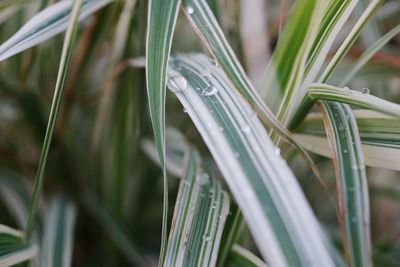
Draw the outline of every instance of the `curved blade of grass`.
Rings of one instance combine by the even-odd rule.
[[[76,209],[72,202],[60,198],[55,198],[50,205],[50,210],[45,224],[44,241],[41,247],[41,266],[48,267],[54,266],[65,267],[71,266],[74,229],[76,214]]]
[[[335,0],[329,2],[324,13],[320,28],[318,33],[316,37],[312,48],[310,52],[306,67],[306,77],[304,80],[304,85],[308,85],[310,83],[314,81],[323,64],[326,57],[334,41],[345,23],[351,14],[359,0]]]
[[[365,163],[370,166],[376,167],[385,168],[396,170],[400,170],[400,150],[388,147],[371,145],[362,145],[362,151],[363,149]],[[320,155],[328,157],[331,157],[331,150],[328,143],[327,139],[323,137],[307,134],[295,134],[294,136],[298,142],[305,146],[308,150]]]
[[[231,82],[233,83],[234,87],[256,111],[263,122],[274,130],[285,139],[291,143],[297,148],[317,177],[321,179],[318,170],[312,160],[307,153],[293,138],[290,133],[280,122],[264,102],[251,83],[244,70],[226,39],[215,17],[205,1],[199,0],[187,0],[183,3],[186,5],[184,11],[192,26],[209,51],[218,62]]]
[[[28,240],[31,236],[35,221],[36,213],[42,185],[47,158],[56,121],[61,102],[63,92],[64,84],[66,78],[70,60],[77,31],[78,25],[78,21],[82,0],[75,0],[73,5],[70,24],[66,33],[59,67],[53,100],[51,107],[48,123],[40,157],[34,185],[31,203],[26,230],[25,230]]]
[[[150,0],[148,11],[148,24],[146,50],[146,79],[151,121],[152,121],[155,142],[163,171],[164,186],[163,207],[162,238],[161,244],[160,259],[159,263],[164,262],[167,239],[167,235],[168,191],[168,186],[166,174],[165,151],[165,116],[166,76],[167,68],[174,30],[181,2],[180,0],[162,1],[164,0]]]
[[[232,250],[230,253],[226,267],[240,267],[244,266],[249,267],[267,267],[267,265],[260,259],[252,253],[244,248],[236,244],[237,245],[234,245]]]
[[[23,233],[19,231],[0,224],[0,266],[11,266],[28,260],[34,258],[38,251],[37,245],[30,245],[25,242]]]
[[[319,82],[323,83],[327,81],[337,66],[341,61],[360,35],[361,31],[376,12],[384,1],[382,0],[372,0],[360,18],[359,18],[349,34],[347,36],[338,50],[325,69],[319,80]]]
[[[304,77],[304,72],[309,53],[322,18],[322,12],[321,12],[323,1],[306,0],[296,2],[295,8],[289,18],[284,31],[279,40],[271,60],[267,68],[263,81],[260,94],[267,103],[277,115],[279,120],[285,125],[287,125],[293,105],[298,103],[299,95],[305,95],[305,93],[298,92],[303,89],[300,87]]]
[[[387,101],[369,94],[368,89],[363,89],[367,91],[362,92],[351,90],[346,87],[345,88],[341,88],[325,84],[311,84],[308,88],[308,96],[313,100],[328,100],[340,102],[348,104],[356,105],[363,108],[370,109],[388,114],[393,116],[400,117],[400,105]]]
[[[356,61],[343,79],[342,84],[341,82],[340,86],[343,86],[347,84],[364,65],[381,49],[391,40],[397,35],[400,33],[400,24],[399,24],[380,38],[375,42],[366,50],[363,53]]]
[[[303,120],[309,110],[312,106],[312,103],[307,102],[305,98],[307,91],[307,87],[310,83],[315,82],[316,79],[323,66],[325,60],[329,52],[331,47],[341,30],[343,26],[351,14],[359,0],[334,0],[332,1],[326,1],[325,8],[322,12],[323,14],[319,29],[309,53],[306,66],[304,70],[304,78],[302,82],[301,88],[293,101],[293,115],[290,116],[289,121],[289,128],[292,129],[298,126]],[[295,29],[298,25],[294,25]]]
[[[216,162],[239,205],[261,253],[272,266],[334,266],[333,260],[329,254],[319,225],[310,208],[295,178],[275,147],[256,115],[244,101],[235,93],[223,72],[206,57],[199,55],[179,56],[174,58],[169,75],[168,87],[174,92],[185,108],[196,126]]]
[[[344,227],[345,233],[344,247],[348,253],[350,266],[372,266],[371,257],[370,227],[369,211],[368,188],[363,156],[361,148],[361,143],[356,122],[349,106],[345,104],[337,103],[329,101],[322,101],[322,109],[324,113],[326,131],[333,155],[333,159],[337,180],[337,187],[340,219]]]
[[[361,139],[363,144],[386,147],[398,149],[400,148],[400,119],[377,112],[368,110],[352,110],[356,120]],[[320,113],[310,113],[307,117],[299,130],[299,133],[320,136],[325,136],[325,132],[322,117]]]
[[[33,17],[16,33],[0,46],[0,61],[4,60],[14,55],[41,43],[59,33],[67,29],[71,18],[73,1],[71,0],[65,0],[54,4],[43,10]],[[82,20],[111,2],[113,0],[84,0],[82,4],[81,12],[78,20]]]
[[[164,266],[215,266],[224,225],[229,212],[229,197],[215,177],[202,166],[201,158],[196,150],[190,148],[188,152],[188,158],[186,172],[180,183],[173,219],[174,223],[170,233]]]

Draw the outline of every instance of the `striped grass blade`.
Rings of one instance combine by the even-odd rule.
[[[71,17],[71,13],[73,4],[73,0],[65,0],[56,3],[48,7],[33,17],[16,33],[0,46],[0,62],[14,55],[41,43],[57,34],[62,32],[67,29]],[[111,2],[113,0],[83,0],[81,12],[78,20],[82,20]]]
[[[37,208],[40,196],[48,153],[49,151],[53,133],[58,115],[64,88],[64,83],[66,78],[76,36],[78,24],[78,20],[82,4],[82,0],[75,0],[72,10],[71,19],[65,37],[60,62],[54,94],[45,135],[41,152],[33,190],[27,225],[25,230],[27,239],[30,239],[34,226],[36,218]]]
[[[207,171],[203,165],[199,153],[192,148],[189,148],[185,175],[180,183],[173,219],[173,225],[170,233],[164,266],[215,266],[224,225],[229,212],[229,199],[228,195],[223,189],[221,184],[211,172]]]
[[[356,122],[349,106],[345,104],[337,103],[329,101],[322,101],[322,108],[324,115],[327,135],[333,152],[333,159],[337,180],[337,188],[339,207],[340,220],[345,232],[344,244],[349,260],[350,266],[372,266],[371,257],[371,252],[370,229],[368,187],[363,155],[361,148],[361,143]]]
[[[387,101],[369,94],[369,89],[364,88],[360,91],[351,90],[346,87],[342,88],[337,87],[325,84],[311,84],[308,88],[308,96],[312,101],[317,100],[328,100],[340,102],[355,105],[362,108],[369,109],[377,111],[391,115],[396,117],[400,117],[400,105]]]
[[[172,43],[172,39],[181,1],[177,0],[166,1],[160,0],[150,0],[148,10],[148,25],[146,47],[146,72],[147,90],[149,103],[150,113],[156,145],[163,172],[164,186],[163,209],[162,235],[160,257],[160,264],[164,261],[167,238],[167,234],[168,196],[168,186],[166,173],[165,152],[165,107],[166,85],[166,75],[168,62]]]
[[[177,56],[171,63],[171,68],[168,73],[169,79],[167,85],[177,96],[193,121],[214,158],[228,185],[240,207],[261,253],[271,266],[335,266],[326,246],[320,227],[293,174],[279,154],[279,150],[275,147],[256,115],[242,99],[236,95],[222,70],[208,58],[202,55],[191,55],[189,56]]]
[[[73,241],[75,221],[76,219],[76,209],[73,203],[63,198],[55,198],[51,203],[49,213],[45,223],[44,239],[41,248],[41,266],[48,267],[54,266],[65,267],[70,267],[72,262]]]
[[[5,267],[14,265],[28,260],[33,258],[37,253],[38,249],[36,245],[27,244],[21,231],[16,230],[4,225],[0,225],[0,265]]]

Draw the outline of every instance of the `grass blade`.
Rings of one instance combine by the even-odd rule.
[[[37,254],[38,250],[37,245],[30,245],[25,243],[24,237],[23,233],[19,231],[0,224],[0,266],[11,266],[28,260],[33,258]]]
[[[76,214],[76,208],[72,203],[64,199],[57,198],[52,201],[49,214],[45,225],[44,242],[41,247],[42,259],[41,266],[52,266],[67,267],[71,266],[72,260],[72,253],[74,229]]]
[[[391,40],[397,35],[400,33],[400,24],[399,24],[380,38],[375,42],[366,50],[363,53],[356,61],[353,65],[351,69],[347,72],[347,74],[343,79],[342,83],[339,85],[342,86],[346,85],[363,66],[381,49]]]
[[[146,72],[147,88],[149,103],[150,113],[156,145],[161,165],[163,169],[164,183],[162,235],[160,258],[160,263],[164,262],[165,252],[167,241],[167,227],[168,199],[168,186],[166,174],[165,151],[165,101],[166,75],[173,34],[181,2],[180,0],[163,1],[161,0],[149,0],[148,25],[146,51]]]
[[[229,256],[228,261],[226,266],[229,267],[239,267],[243,266],[250,267],[267,267],[267,265],[260,259],[252,253],[244,248],[238,245],[234,245],[232,250]]]
[[[215,17],[205,1],[197,0],[189,0],[185,2],[185,13],[196,32],[204,42],[210,52],[218,62],[235,87],[259,114],[264,123],[276,130],[280,134],[290,141],[292,139],[289,132],[286,129],[275,117],[271,110],[266,106],[251,83],[244,70],[225,37]]]
[[[348,89],[347,87],[341,88],[329,85],[323,84],[311,84],[308,88],[309,97],[313,100],[327,100],[336,101],[349,104],[356,105],[363,108],[370,109],[388,114],[396,117],[400,117],[400,105],[387,101],[369,94],[369,90],[365,89],[361,92]]]
[[[189,148],[186,172],[180,184],[173,220],[175,222],[170,233],[165,262],[164,266],[215,266],[216,262],[223,229],[229,210],[229,198],[227,193],[223,190],[221,185],[217,180],[210,172],[206,171],[202,165],[200,157],[197,151]]]
[[[303,80],[305,66],[307,61],[309,52],[313,44],[321,19],[322,2],[313,0],[306,0],[297,2],[292,14],[290,16],[280,40],[278,42],[277,47],[267,68],[263,81],[261,89],[261,95],[266,100],[268,105],[277,115],[279,120],[285,125],[287,125],[293,105],[297,105],[297,100],[301,99],[301,94],[304,98],[305,93],[300,93],[301,87],[300,87]]]
[[[174,92],[185,108],[202,136],[240,207],[261,253],[272,266],[334,266],[333,262],[324,243],[320,227],[313,214],[296,180],[288,167],[280,156],[262,125],[250,108],[230,87],[231,86],[224,73],[207,58],[201,55],[175,57],[169,75],[168,87]]]
[[[362,151],[363,149],[365,163],[370,166],[395,170],[400,170],[400,150],[396,148],[396,149],[390,147],[370,145],[362,145]],[[305,146],[308,150],[320,155],[327,157],[331,157],[331,149],[326,138],[314,135],[306,134],[295,134],[294,136],[298,142]]]
[[[327,81],[337,66],[341,61],[360,35],[361,31],[365,26],[367,22],[371,19],[378,9],[383,2],[383,0],[372,0],[364,12],[345,39],[340,47],[325,69],[319,80],[322,83]]]
[[[348,105],[327,101],[323,101],[322,106],[325,116],[325,122],[327,135],[333,152],[333,158],[337,180],[337,188],[339,205],[339,213],[342,217],[340,218],[345,231],[344,247],[348,253],[350,266],[372,266],[371,257],[370,227],[369,211],[368,188],[363,156],[361,148],[361,143],[356,122],[349,106]]]
[[[35,223],[36,212],[41,190],[47,158],[51,142],[52,136],[55,126],[61,102],[63,92],[64,84],[67,74],[69,64],[77,31],[79,17],[82,0],[75,0],[73,5],[70,24],[66,33],[60,62],[53,100],[51,108],[47,127],[42,149],[37,170],[31,203],[26,231],[26,235],[29,240]]]
[[[16,33],[0,46],[0,62],[14,55],[41,43],[59,33],[67,29],[70,20],[72,16],[71,13],[73,4],[73,0],[64,0],[54,4],[45,9],[33,17]],[[83,0],[81,12],[78,20],[82,20],[111,2],[113,0]]]
[[[223,70],[234,86],[250,105],[258,114],[263,122],[268,126],[275,130],[278,134],[291,143],[297,148],[317,177],[320,177],[318,170],[312,160],[307,153],[293,138],[290,133],[280,122],[264,102],[251,83],[244,70],[226,39],[215,17],[205,1],[199,0],[187,0],[185,3],[185,13],[195,31],[204,42],[209,51],[218,62]]]
[[[352,110],[356,120],[362,143],[365,144],[377,146],[388,147],[398,149],[400,148],[400,119],[377,112],[368,110]],[[299,130],[300,133],[305,134],[309,134],[319,136],[325,136],[325,132],[322,117],[320,113],[311,113],[306,119]]]

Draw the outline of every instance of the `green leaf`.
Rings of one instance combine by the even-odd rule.
[[[148,98],[149,102],[150,114],[154,132],[155,142],[163,171],[164,181],[163,211],[162,234],[160,257],[160,263],[164,262],[167,235],[168,191],[168,186],[166,174],[165,151],[165,99],[166,75],[168,62],[172,43],[172,39],[175,26],[181,1],[177,0],[166,1],[160,0],[150,0],[148,11],[148,23],[146,53],[146,74]]]
[[[360,35],[361,31],[365,26],[367,22],[371,19],[376,12],[384,1],[382,0],[372,0],[360,18],[359,18],[349,34],[347,36],[338,50],[325,69],[318,81],[322,83],[327,81],[330,76],[347,53]]]
[[[188,158],[185,175],[180,183],[173,219],[174,223],[170,233],[164,266],[215,266],[217,258],[219,246],[225,222],[229,212],[229,197],[213,174],[205,169],[198,152],[191,148],[188,150]]]
[[[369,89],[365,88],[361,92],[348,89],[347,87],[341,88],[325,84],[311,84],[308,88],[308,97],[312,100],[328,100],[340,102],[348,104],[356,105],[363,108],[370,109],[388,114],[393,116],[400,117],[400,105],[387,101],[369,94]]]
[[[363,53],[360,57],[358,57],[351,68],[347,73],[340,85],[343,86],[347,84],[364,65],[381,49],[393,38],[398,34],[400,33],[400,24],[399,24],[380,38],[375,42],[366,50]]]
[[[307,0],[296,2],[294,9],[288,20],[283,33],[279,40],[271,60],[267,68],[261,88],[261,95],[266,101],[268,105],[277,115],[279,120],[285,125],[287,125],[293,111],[292,108],[300,102],[301,98],[305,96],[305,91],[301,86],[304,76],[304,71],[307,61],[309,52],[312,47],[319,26],[322,18],[321,13],[323,1]]]
[[[45,41],[53,36],[66,30],[68,26],[72,16],[71,14],[73,2],[72,0],[67,0],[58,2],[52,5],[40,12],[29,20],[20,30],[0,46],[0,62],[14,55]],[[82,4],[81,12],[78,20],[82,20],[111,2],[113,0],[84,0]]]
[[[35,180],[28,220],[26,230],[26,235],[28,239],[31,237],[32,231],[34,226],[37,208],[41,190],[47,158],[58,114],[61,103],[65,80],[67,75],[69,65],[76,36],[78,25],[78,20],[82,3],[82,0],[75,0],[72,9],[71,20],[65,36],[63,48],[59,66],[56,84],[47,127],[44,139]]]
[[[344,245],[349,256],[350,266],[372,266],[371,257],[370,227],[368,189],[367,180],[360,138],[356,122],[349,106],[345,104],[342,104],[329,101],[322,101],[322,110],[324,111],[326,120],[326,132],[332,149],[334,165],[336,170],[337,182],[337,187],[340,219],[345,230],[345,238]]]
[[[225,37],[215,17],[205,1],[197,0],[188,0],[184,2],[186,6],[184,10],[186,15],[196,32],[204,43],[209,51],[218,62],[235,87],[240,93],[258,113],[264,123],[271,127],[288,140],[292,141],[293,139],[290,134],[282,124],[278,121],[273,113],[265,104],[251,83],[244,70]]]
[[[263,122],[274,130],[297,148],[317,177],[319,177],[319,172],[312,160],[303,148],[297,144],[287,129],[283,126],[264,102],[251,83],[244,70],[225,37],[215,17],[205,1],[197,0],[185,0],[185,13],[195,31],[204,42],[209,51],[218,62],[213,63],[221,66],[227,76],[233,84],[235,89],[241,94],[250,105],[258,114]]]
[[[385,168],[396,170],[400,170],[400,151],[398,148],[394,148],[382,146],[368,145],[362,145],[362,151],[363,149],[365,163],[370,166],[376,167]],[[331,157],[331,149],[326,138],[314,135],[308,134],[295,134],[294,136],[296,140],[309,150],[317,154],[328,157]]]
[[[267,265],[260,259],[252,253],[244,248],[238,245],[234,245],[232,250],[230,253],[226,267],[240,267],[244,266],[249,267],[267,267]]]
[[[289,168],[279,154],[279,150],[275,147],[256,115],[246,103],[232,90],[231,85],[222,70],[209,59],[201,55],[177,56],[171,64],[171,69],[168,74],[169,78],[167,85],[176,95],[181,102],[196,126],[211,153],[241,209],[261,253],[266,260],[273,266],[334,266],[333,260],[329,254],[319,225],[296,180]]]
[[[38,250],[37,246],[35,245],[26,244],[24,240],[23,233],[19,231],[0,224],[0,266],[11,266],[28,260],[33,258],[37,254]]]
[[[51,202],[48,216],[45,223],[44,239],[41,248],[41,266],[51,267],[52,266],[67,267],[71,266],[72,261],[73,241],[74,231],[76,216],[76,209],[73,203],[65,199],[57,198]]]
[[[386,147],[398,149],[400,148],[400,119],[377,112],[368,110],[353,110],[356,120],[362,143],[369,145]],[[307,117],[301,127],[297,130],[303,134],[309,134],[319,136],[325,136],[325,132],[322,117],[320,113],[310,113]]]
[[[311,83],[316,82],[316,80],[323,67],[324,62],[334,43],[358,2],[358,0],[334,0],[330,1],[325,1],[325,6],[318,12],[322,13],[322,19],[308,56],[307,63],[304,70],[304,78],[299,93],[293,101],[295,102],[293,105],[293,116],[291,116],[290,121],[289,128],[292,129],[298,126],[303,120],[307,113],[312,108],[312,103],[307,102],[305,98],[307,91],[307,86]]]

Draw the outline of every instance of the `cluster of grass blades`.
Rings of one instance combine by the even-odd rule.
[[[335,267],[400,266],[400,239],[395,225],[400,209],[400,191],[397,172],[400,168],[400,144],[399,63],[400,25],[395,11],[400,12],[398,1],[370,0],[301,0],[287,2],[250,0],[242,1],[195,0],[21,0],[0,2],[0,207],[0,266],[208,266]],[[257,30],[251,31],[248,13],[255,8],[265,9],[254,12]]]

